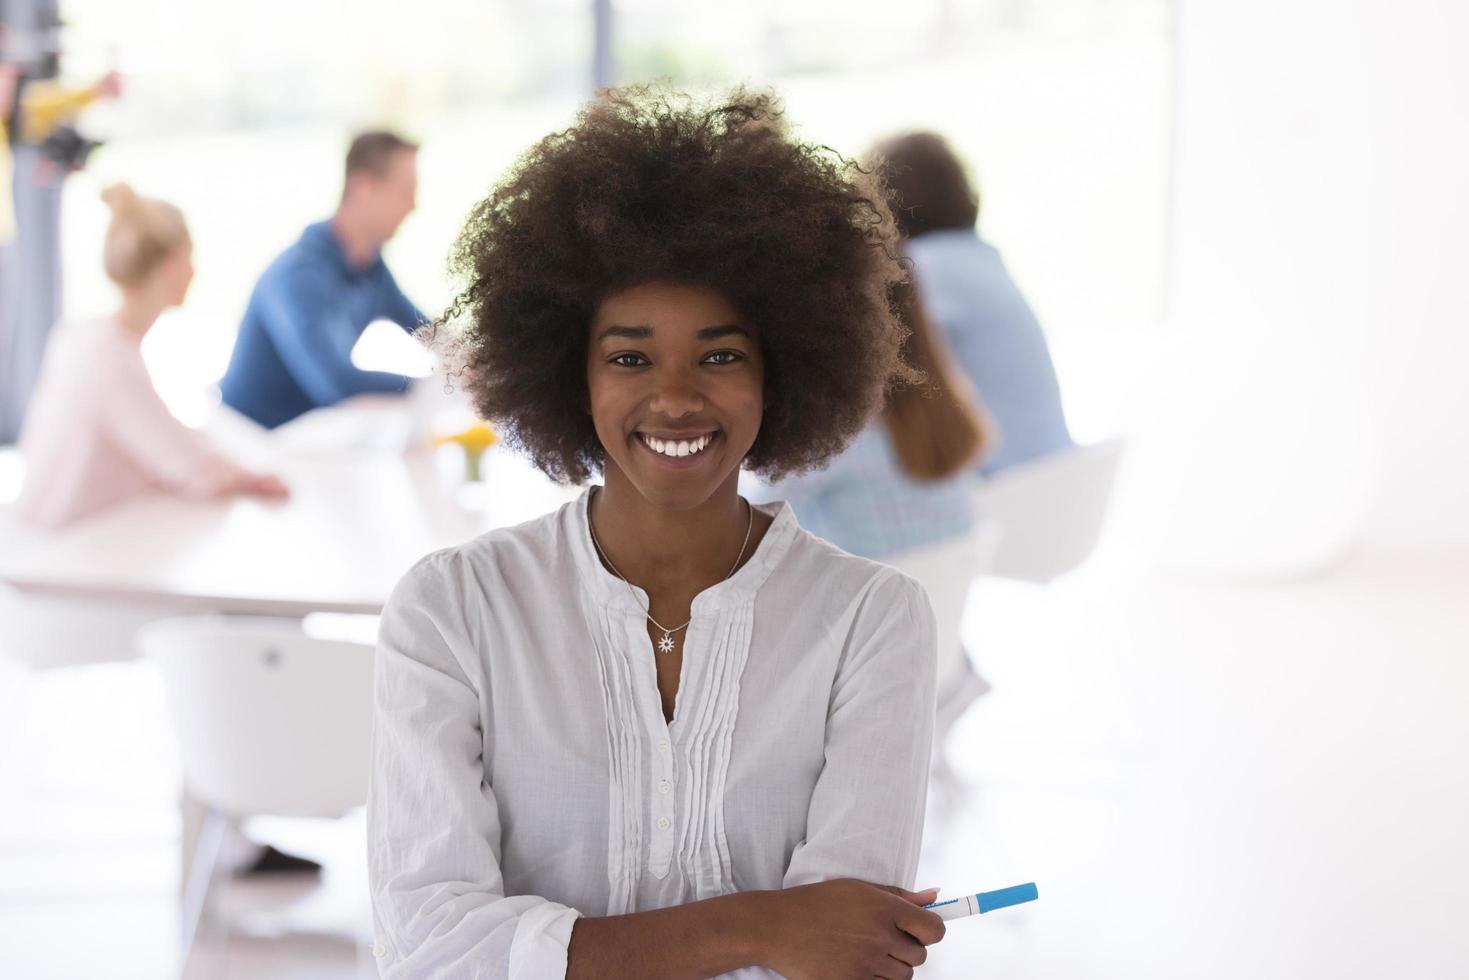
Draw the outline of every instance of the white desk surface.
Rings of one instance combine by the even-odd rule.
[[[30,594],[134,602],[185,612],[241,613],[295,616],[310,612],[377,613],[398,579],[419,557],[497,527],[512,525],[550,511],[578,492],[552,484],[521,460],[498,448],[486,455],[482,501],[463,504],[452,447],[438,455],[423,450],[406,456],[382,452],[277,458],[271,468],[289,483],[291,498],[276,504],[246,497],[195,504],[164,496],[142,497],[64,531],[13,542],[0,555],[0,581]]]

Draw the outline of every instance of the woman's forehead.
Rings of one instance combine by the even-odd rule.
[[[601,300],[592,322],[593,335],[599,338],[605,335],[636,339],[653,339],[662,336],[690,336],[703,333],[706,340],[714,330],[721,336],[749,332],[730,299],[721,292],[710,287],[690,284],[656,282],[643,284],[611,292]]]

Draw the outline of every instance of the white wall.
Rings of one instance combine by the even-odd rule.
[[[1414,548],[1469,547],[1469,412],[1464,398],[1469,302],[1461,283],[1469,277],[1469,133],[1464,124],[1469,71],[1455,49],[1469,33],[1469,12],[1445,3],[1178,0],[1178,74],[1171,295],[1155,389],[1143,428],[1141,463],[1161,488],[1150,529],[1154,552],[1167,563],[1248,572],[1303,572],[1324,566],[1358,543]]]
[[[1364,532],[1371,540],[1411,547],[1469,550],[1469,63],[1463,52],[1469,33],[1469,6],[1456,1],[1374,4],[1369,21],[1377,62],[1377,97],[1371,102],[1378,168],[1368,230],[1378,247],[1382,273],[1374,278],[1369,309],[1373,324],[1369,381],[1380,435],[1378,489]]]

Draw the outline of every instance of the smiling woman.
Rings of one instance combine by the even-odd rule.
[[[760,347],[766,363],[765,415],[747,464],[772,478],[818,465],[845,446],[877,407],[887,381],[904,373],[898,354],[905,332],[893,310],[892,287],[906,277],[895,249],[894,225],[875,179],[829,150],[790,139],[773,98],[739,92],[724,102],[702,107],[661,90],[613,89],[584,112],[575,127],[546,137],[519,160],[509,178],[473,209],[451,256],[451,268],[465,283],[437,335],[457,335],[452,345],[483,417],[502,421],[515,442],[551,476],[579,484],[599,469],[605,453],[583,404],[560,396],[585,386],[587,326],[605,300],[620,290],[657,281],[705,286],[721,295],[727,319],[700,326],[742,325]]]
[[[861,430],[896,375],[904,330],[891,302],[904,273],[894,253],[892,219],[872,178],[826,150],[790,139],[771,97],[740,93],[708,107],[656,90],[606,92],[570,129],[543,139],[471,214],[452,257],[465,285],[439,329],[478,408],[552,477],[582,483],[599,471],[603,482],[553,515],[426,557],[401,583],[382,614],[369,837],[378,954],[384,977],[625,977],[674,976],[908,977],[944,928],[912,886],[921,834],[934,706],[934,620],[922,589],[890,568],[850,556],[801,530],[787,505],[752,506],[737,494],[741,467],[777,474],[821,465]]]

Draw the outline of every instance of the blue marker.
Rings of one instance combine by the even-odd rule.
[[[1036,900],[1038,896],[1037,886],[1032,882],[1021,885],[934,903],[923,907],[937,913],[942,919],[947,920],[990,912],[1002,908]]]

